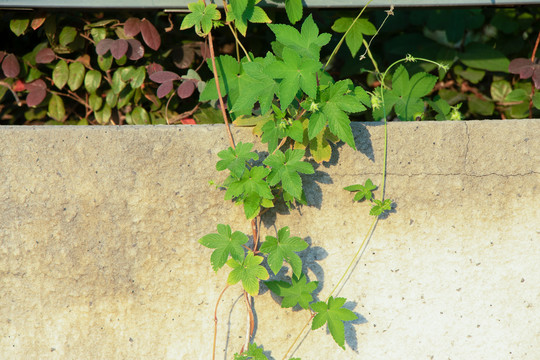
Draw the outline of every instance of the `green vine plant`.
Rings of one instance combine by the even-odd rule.
[[[440,116],[458,116],[459,112],[440,99],[424,100],[436,84],[436,76],[425,73],[416,74],[411,77],[401,64],[394,73],[390,87],[388,80],[389,70],[398,63],[416,61],[415,57],[409,56],[393,64],[382,74],[376,70],[381,86],[369,94],[362,86],[355,86],[350,79],[335,81],[325,70],[345,40],[354,57],[362,45],[378,70],[363,35],[376,35],[379,31],[368,21],[361,18],[367,4],[356,18],[338,19],[333,27],[344,34],[324,66],[321,60],[321,49],[331,41],[331,33],[321,33],[312,16],[307,16],[298,28],[288,24],[273,24],[262,8],[257,6],[258,1],[231,0],[230,4],[224,3],[225,22],[215,4],[206,4],[204,0],[189,5],[190,13],[183,19],[181,30],[194,28],[197,34],[207,39],[210,55],[208,66],[214,76],[214,81],[209,81],[200,95],[200,101],[218,101],[231,145],[218,153],[217,171],[227,171],[228,177],[219,187],[225,189],[224,199],[242,205],[246,219],[251,222],[252,243],[247,235],[224,224],[217,224],[217,231],[199,238],[199,243],[213,250],[210,259],[212,269],[216,272],[226,266],[231,269],[226,283],[217,301],[214,316],[213,360],[216,356],[216,340],[218,325],[217,309],[223,295],[230,286],[241,283],[249,319],[245,345],[234,356],[234,360],[267,359],[262,347],[251,342],[254,326],[251,298],[258,295],[261,282],[282,300],[282,308],[300,306],[309,314],[306,324],[283,356],[285,360],[309,325],[313,331],[326,325],[336,344],[345,350],[345,322],[357,319],[357,315],[345,307],[346,299],[335,295],[364,248],[379,218],[392,210],[392,200],[385,198],[387,117],[393,111],[397,117],[408,120],[424,114],[428,105]],[[342,276],[324,301],[314,301],[313,293],[319,286],[318,281],[310,281],[302,269],[302,259],[298,254],[309,246],[302,238],[292,235],[288,226],[278,229],[276,236],[269,235],[261,242],[261,216],[281,201],[290,208],[307,204],[302,176],[313,174],[315,169],[309,160],[319,163],[330,160],[333,149],[330,144],[342,141],[353,149],[356,147],[349,116],[369,109],[373,112],[374,119],[386,122],[381,196],[377,199],[373,193],[378,188],[369,178],[362,184],[348,186],[344,189],[355,193],[354,201],[370,201],[373,220],[361,244]],[[261,57],[255,57],[244,48],[238,35],[246,36],[249,22],[267,23],[275,38],[271,50]],[[216,56],[213,49],[212,28],[228,25],[237,43],[237,57],[226,55]],[[231,120],[236,126],[252,126],[255,133],[267,147],[268,155],[256,152],[253,143],[235,142],[230,129]],[[302,18],[302,6],[300,0],[286,0],[285,5],[289,20],[293,25]],[[290,282],[269,277],[278,274],[286,263],[291,271]],[[387,18],[393,14],[393,6],[387,13]]]

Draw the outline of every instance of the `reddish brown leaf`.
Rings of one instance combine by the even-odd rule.
[[[195,89],[195,82],[191,80],[186,80],[178,87],[177,92],[178,96],[182,99],[186,99],[192,95]]]
[[[32,107],[39,105],[43,101],[46,96],[47,90],[47,85],[41,78],[30,83],[25,84],[26,88],[29,92],[26,99],[27,105]]]
[[[27,105],[31,107],[39,105],[44,99],[46,97],[47,91],[46,83],[41,79],[39,79],[27,84],[26,83],[26,88],[29,92],[26,99]]]
[[[45,48],[41,50],[36,54],[36,62],[38,63],[47,64],[52,62],[56,57],[56,55],[52,49],[48,48]]]
[[[536,89],[540,89],[540,67],[538,64],[537,67],[532,77],[533,81],[534,84]]]
[[[81,63],[88,69],[92,69],[91,64],[91,60],[90,55],[86,54],[79,56],[76,60],[76,61]]]
[[[198,53],[204,60],[211,58],[211,55],[210,50],[206,43],[201,43],[199,52]]]
[[[114,40],[114,41],[110,47],[110,50],[112,55],[115,59],[119,59],[123,57],[127,52],[128,50],[128,46],[129,46],[127,41],[123,39],[116,39],[118,40]]]
[[[195,56],[195,51],[194,47],[190,44],[186,44],[179,48],[175,49],[172,54],[175,66],[181,69],[186,69],[190,67],[194,60]]]
[[[44,80],[40,79],[35,80],[35,81],[25,84],[25,88],[30,92],[34,91],[39,90],[47,89],[47,86]]]
[[[112,45],[114,42],[114,40],[110,39],[103,39],[97,44],[96,49],[96,53],[99,55],[103,55],[107,53],[110,49]]]
[[[168,94],[170,93],[173,88],[173,83],[172,81],[168,81],[163,83],[158,87],[157,92],[157,94],[158,98],[162,98]]]
[[[148,65],[146,69],[149,76],[156,72],[163,71],[163,67],[160,65],[156,63],[152,63]]]
[[[534,69],[534,64],[531,60],[524,58],[517,58],[513,60],[512,60],[509,65],[509,72],[515,74],[519,74],[521,79],[525,79],[530,77],[533,75]]]
[[[133,37],[137,35],[138,35],[141,30],[140,24],[141,22],[139,18],[131,17],[125,22],[124,27],[124,32],[126,36]]]
[[[0,51],[0,64],[6,55],[6,52],[2,51]]]
[[[20,70],[20,66],[18,60],[16,56],[12,54],[7,54],[4,59],[2,63],[2,69],[6,77],[10,78],[14,78],[15,77],[19,74]]]
[[[158,99],[155,94],[152,93],[147,91],[143,91],[143,95],[150,101],[155,105],[158,106],[160,105],[160,103]]]
[[[144,42],[153,50],[158,50],[161,44],[161,40],[160,36],[158,32],[152,23],[150,23],[147,19],[143,19],[140,23],[140,28],[143,38]]]
[[[126,55],[130,60],[137,60],[141,59],[144,55],[144,48],[141,43],[141,42],[135,39],[127,39],[128,45],[128,49]]]
[[[150,79],[155,82],[160,83],[172,82],[172,81],[176,80],[180,80],[181,78],[179,75],[173,72],[167,71],[156,71],[149,75]]]
[[[46,16],[42,13],[40,13],[35,15],[31,22],[31,28],[34,30],[36,30],[43,25],[46,19]]]

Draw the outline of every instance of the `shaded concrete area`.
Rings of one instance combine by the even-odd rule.
[[[210,250],[199,245],[196,239],[215,230],[218,223],[230,224],[233,230],[251,231],[241,208],[223,200],[223,192],[208,184],[225,176],[215,170],[218,152],[228,146],[224,126],[110,127],[0,127],[0,359],[211,359],[214,306],[228,274],[226,267],[215,274],[209,265]],[[293,354],[305,359],[540,359],[540,120],[390,123],[386,196],[395,202],[395,211],[379,222],[364,254],[338,295],[348,298],[346,305],[360,317],[346,326],[346,352],[338,347],[324,328],[307,333]],[[376,124],[354,124],[358,152],[342,145],[330,163],[316,165],[316,174],[304,177],[309,205],[290,211],[280,206],[264,215],[262,235],[274,235],[281,226],[290,226],[292,236],[302,236],[311,246],[303,252],[304,270],[310,279],[321,281],[316,298],[325,300],[370,227],[369,205],[355,202],[342,187],[372,179],[377,185],[381,183],[384,127]],[[280,308],[279,300],[264,287],[254,301],[257,319],[255,339],[273,359],[280,359],[309,317],[307,312]],[[239,285],[229,288],[219,308],[218,359],[231,359],[244,341],[246,315]],[[253,141],[250,129],[234,129],[237,141]]]

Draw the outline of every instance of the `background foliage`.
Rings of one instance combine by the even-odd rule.
[[[191,31],[179,31],[185,15],[156,12],[79,13],[1,12],[0,28],[4,37],[0,46],[0,124],[132,124],[211,123],[222,121],[215,101],[200,102],[199,96],[212,76],[205,62],[208,52],[205,43]],[[431,108],[436,109],[440,97],[452,105],[459,105],[465,119],[501,118],[524,118],[529,116],[529,104],[533,101],[533,117],[539,117],[540,97],[532,91],[537,63],[524,64],[533,71],[529,77],[509,73],[510,61],[517,58],[530,59],[539,30],[540,7],[527,6],[508,8],[394,9],[395,15],[387,21],[371,45],[371,53],[380,68],[385,68],[394,61],[408,54],[450,64],[450,71],[442,73],[429,63],[407,63],[405,73],[411,77],[419,71],[431,72],[436,78],[435,90],[429,94]],[[358,22],[337,55],[327,69],[335,80],[349,78],[369,91],[378,86],[373,63],[365,54],[364,40],[369,42],[386,15],[382,9],[372,9],[367,11],[368,19]],[[321,32],[333,34],[328,48],[333,48],[356,14],[349,10],[311,10],[312,16]],[[247,38],[237,34],[255,56],[263,56],[271,48],[275,33],[265,24],[251,24]],[[235,58],[240,51],[236,47],[232,33],[226,26],[215,33],[217,53]],[[269,17],[260,21],[287,22],[286,14],[280,10],[265,9]],[[407,120],[444,119],[440,114],[427,112],[406,115]],[[371,121],[370,115],[357,115],[356,120]],[[320,59],[328,58],[330,54],[323,48]],[[513,72],[521,73],[523,67],[516,67]],[[443,109],[438,113],[449,113]]]

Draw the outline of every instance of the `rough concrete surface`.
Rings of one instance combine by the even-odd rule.
[[[222,181],[225,175],[214,171],[218,152],[228,146],[224,126],[103,127],[0,127],[0,359],[211,359],[214,306],[227,278],[226,267],[215,274],[209,264],[210,251],[196,242],[201,236],[215,231],[217,223],[230,224],[233,229],[250,233],[250,225],[243,217],[242,208],[223,200],[223,192],[208,184],[209,180]],[[388,173],[386,195],[395,201],[395,211],[378,222],[364,254],[338,295],[348,297],[347,305],[360,319],[346,325],[346,351],[340,350],[324,328],[306,333],[293,354],[306,359],[540,359],[540,120],[389,123]],[[311,246],[301,254],[309,279],[321,281],[316,299],[324,300],[338,280],[369,228],[368,204],[352,202],[352,195],[341,188],[370,179],[379,185],[382,171],[384,128],[381,124],[354,124],[358,152],[338,144],[338,154],[328,163],[316,166],[316,175],[304,177],[309,205],[290,212],[281,207],[264,215],[261,235],[274,235],[281,226],[289,226],[293,235],[303,237]],[[280,360],[310,315],[303,311],[280,308],[279,300],[264,287],[254,301],[256,313],[255,341],[264,345],[266,355]],[[218,310],[217,359],[231,359],[244,341],[246,314],[239,284],[227,290]],[[249,129],[234,129],[237,141],[253,140]]]

